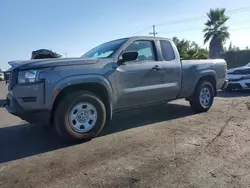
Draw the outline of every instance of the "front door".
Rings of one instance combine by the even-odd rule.
[[[134,106],[165,100],[163,94],[164,88],[164,72],[162,68],[162,62],[157,60],[155,46],[154,41],[146,40],[138,40],[133,42],[127,47],[125,51],[138,51],[138,56],[137,60],[133,61],[126,62],[122,65],[117,68],[115,74],[117,92],[118,98],[118,102],[116,108]]]

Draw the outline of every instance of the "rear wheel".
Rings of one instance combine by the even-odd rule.
[[[197,86],[195,90],[195,92],[191,100],[190,99],[190,104],[194,111],[197,112],[204,112],[208,111],[211,107],[213,103],[214,97],[214,91],[213,87],[211,83],[207,81],[200,81]]]
[[[79,140],[90,139],[96,136],[100,133],[104,126],[106,119],[106,112],[105,107],[102,101],[94,94],[89,92],[82,91],[78,92],[72,93],[63,98],[60,102],[56,109],[55,114],[54,122],[55,128],[59,135],[66,139],[71,140]]]

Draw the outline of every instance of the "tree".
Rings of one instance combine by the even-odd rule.
[[[227,47],[225,46],[224,45],[223,50],[224,53],[228,51]]]
[[[191,47],[195,49],[196,50],[198,50],[198,44],[193,41],[191,44]]]
[[[233,50],[232,43],[231,41],[229,45],[228,51],[232,51]]]
[[[190,47],[190,41],[184,39],[180,40],[176,37],[173,37],[173,41],[175,44],[179,52],[181,58],[186,59],[188,59],[189,55],[188,56],[187,52]]]
[[[207,49],[199,48],[192,58],[193,59],[208,59],[209,55],[209,53]]]
[[[228,49],[229,53],[231,51],[239,51],[241,49],[239,47],[232,44],[232,43],[231,41]]]
[[[226,40],[229,39],[230,35],[228,31],[228,27],[224,25],[229,18],[225,14],[226,9],[220,9],[216,8],[218,9],[210,9],[209,13],[207,13],[208,19],[206,23],[205,22],[206,28],[202,31],[205,33],[204,36],[204,43],[206,43],[209,41],[210,41],[209,48],[209,52],[210,58],[214,59],[215,58],[221,58],[223,53],[223,42],[224,44]]]
[[[174,38],[172,39],[176,46],[179,52],[181,58],[184,59],[208,59],[208,53],[207,49],[205,49],[199,48],[198,44],[193,41],[186,40],[184,39],[180,40],[176,37],[172,37]]]
[[[240,48],[239,47],[234,45],[232,49],[232,51],[240,51]]]

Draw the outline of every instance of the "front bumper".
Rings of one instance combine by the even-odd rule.
[[[227,89],[232,90],[249,90],[250,88],[250,79],[246,80],[234,81],[229,81]]]
[[[36,123],[48,125],[50,124],[50,111],[48,110],[34,110],[26,111],[22,108],[14,97],[10,94],[8,94],[7,97],[6,101],[5,108],[8,112],[14,115],[19,117],[24,120],[30,123]]]
[[[226,80],[223,85],[221,89],[224,90],[228,87],[229,82],[230,81]]]
[[[227,89],[230,90],[245,90],[250,89],[250,75],[248,74],[227,74],[227,78],[229,81]]]
[[[17,116],[22,116],[24,113],[24,111],[22,107],[18,104],[16,100],[12,95],[8,94],[7,97],[5,107],[6,110],[10,113]]]

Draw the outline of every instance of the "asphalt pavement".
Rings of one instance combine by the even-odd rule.
[[[149,107],[122,113],[115,115],[113,122],[105,128],[101,136],[84,143],[74,144],[69,144],[60,139],[51,127],[29,124],[14,116],[7,113],[2,105],[5,99],[7,88],[4,82],[0,82],[0,188],[15,187],[92,187],[183,187],[221,187],[225,188],[242,187],[250,187],[250,118],[249,114],[250,104],[250,92],[236,92],[230,93],[220,92],[210,112],[198,114],[193,113],[187,101],[182,100],[174,101],[168,104]]]

